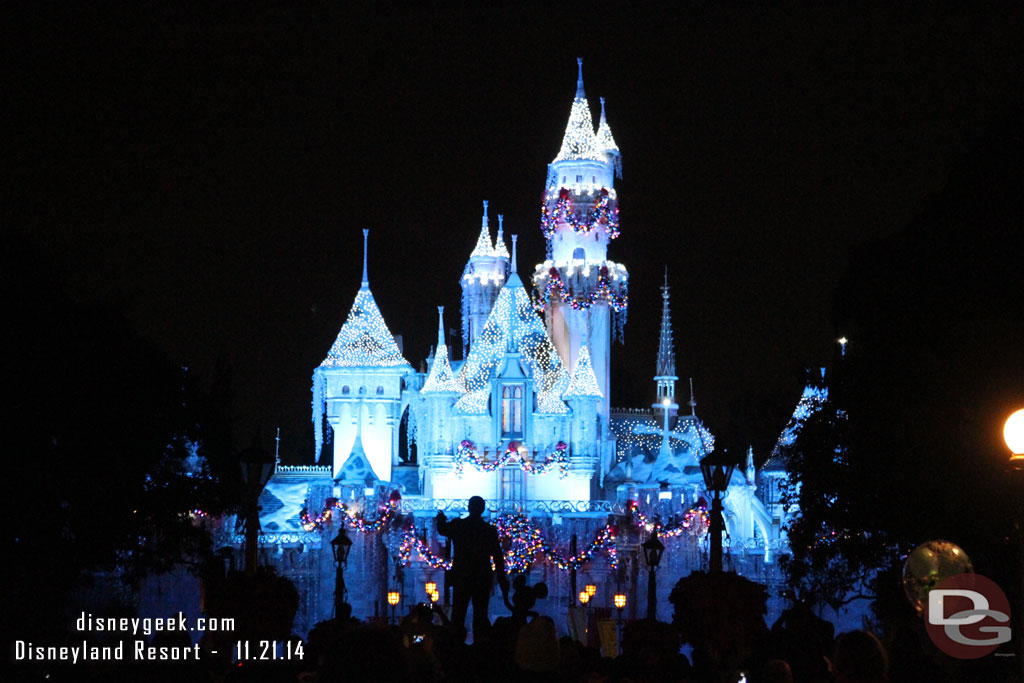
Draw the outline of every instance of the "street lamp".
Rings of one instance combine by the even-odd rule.
[[[334,560],[336,564],[335,609],[336,616],[340,613],[339,609],[341,604],[345,602],[347,595],[347,591],[343,576],[350,550],[353,542],[347,534],[345,521],[342,517],[339,532],[331,542],[331,547]]]
[[[1020,409],[1011,414],[1004,424],[1003,437],[1011,453],[1007,468],[1019,477],[1024,477],[1024,409]],[[1018,513],[1017,526],[1019,549],[1018,566],[1021,576],[1021,595],[1024,595],[1024,499],[1020,499],[1020,505]],[[1021,673],[1024,678],[1024,609],[1019,615],[1021,639],[1020,650],[1018,656]]]
[[[245,568],[247,574],[254,575],[258,564],[258,536],[260,528],[259,515],[259,496],[274,472],[274,462],[269,452],[263,449],[258,435],[253,438],[250,447],[239,454],[239,461],[243,482],[246,488],[245,513]]]
[[[626,604],[626,595],[623,593],[616,593],[613,597],[613,603],[617,610],[618,651],[621,655],[622,622],[622,611]]]
[[[589,598],[593,598],[596,594],[597,590],[597,586],[594,584],[586,584],[585,589],[589,597]]]
[[[590,596],[585,589],[584,591],[579,591],[578,598],[581,604],[586,608],[587,605],[590,599]]]
[[[733,472],[734,464],[724,449],[720,451],[715,451],[703,458],[699,463],[707,491],[713,492],[713,496],[710,526],[711,539],[710,558],[710,573],[722,572],[722,539],[723,523],[721,494],[727,490]]]
[[[391,625],[395,624],[396,620],[395,615],[395,609],[400,600],[400,593],[394,590],[390,590],[387,594],[387,601],[391,608]]]
[[[665,547],[662,542],[658,539],[657,528],[652,531],[650,538],[641,545],[646,562],[649,568],[647,606],[647,618],[650,620],[657,620],[656,611],[656,570],[661,560]]]
[[[1012,454],[1009,463],[1010,468],[1016,470],[1024,470],[1024,408],[1013,413],[1007,420],[1004,426],[1003,435],[1006,443]]]
[[[430,581],[425,583],[425,590],[429,598],[433,593],[437,592],[437,586],[436,582]]]
[[[440,595],[439,593],[436,589],[429,593],[429,597],[432,604],[438,602]]]

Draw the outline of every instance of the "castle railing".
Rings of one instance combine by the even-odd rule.
[[[587,501],[557,500],[534,500],[526,501],[504,500],[486,500],[487,511],[500,514],[517,512],[530,513],[534,512],[567,514],[576,513],[597,513],[626,515],[626,506],[616,501],[601,500]],[[467,500],[463,498],[449,499],[403,498],[400,503],[400,510],[404,513],[447,511],[461,512],[467,509]]]

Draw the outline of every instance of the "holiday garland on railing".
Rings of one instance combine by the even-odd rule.
[[[557,267],[551,267],[548,273],[549,277],[545,285],[543,295],[533,304],[536,311],[543,312],[554,291],[562,302],[568,305],[574,310],[580,310],[587,309],[600,300],[607,300],[612,309],[617,313],[624,312],[628,306],[628,285],[624,280],[620,287],[621,292],[617,293],[611,289],[609,278],[609,268],[602,265],[598,273],[596,288],[588,295],[575,295],[569,291],[562,279]]]
[[[559,476],[562,480],[569,475],[568,446],[565,442],[559,441],[545,463],[539,464],[535,461],[526,461],[519,453],[520,443],[515,441],[510,442],[502,455],[498,456],[493,462],[486,461],[477,454],[475,444],[469,440],[463,440],[456,452],[454,460],[456,476],[461,477],[466,463],[471,464],[475,469],[485,472],[492,472],[509,463],[518,461],[521,468],[529,474],[544,474],[557,467],[559,471]]]
[[[618,237],[620,233],[618,216],[619,212],[618,206],[611,207],[610,202],[609,191],[603,187],[593,208],[585,219],[581,211],[573,211],[573,205],[570,191],[562,187],[559,192],[559,197],[553,209],[549,211],[546,203],[542,204],[541,211],[541,225],[543,234],[549,238],[555,234],[558,223],[563,222],[571,226],[576,233],[586,234],[595,229],[600,225],[604,226],[610,240]]]
[[[324,509],[314,518],[310,518],[307,508],[303,508],[299,514],[301,524],[304,530],[308,532],[320,529],[332,518],[335,510],[341,510],[341,518],[349,527],[361,533],[370,533],[378,531],[391,521],[395,515],[401,500],[400,493],[396,490],[390,494],[387,504],[378,506],[379,516],[374,520],[367,522],[364,515],[358,513],[352,508],[335,498],[328,498],[325,502]]]
[[[688,532],[700,536],[707,532],[710,524],[710,519],[705,506],[699,505],[689,509],[681,520],[670,519],[669,524],[662,524],[659,519],[652,520],[641,512],[637,501],[631,500],[628,505],[629,512],[634,522],[640,527],[650,532],[656,530],[661,538],[676,537]]]
[[[566,558],[544,539],[539,528],[520,513],[499,516],[496,523],[499,538],[508,541],[508,547],[503,553],[506,571],[510,573],[519,573],[527,571],[539,553],[561,570],[581,569],[599,551],[607,551],[612,568],[617,566],[617,552],[615,546],[615,527],[609,523],[597,533],[593,541],[583,550],[575,555]],[[420,537],[416,535],[415,529],[409,527],[404,530],[399,551],[399,562],[404,566],[409,564],[413,550],[434,569],[451,569],[451,562],[434,554]]]

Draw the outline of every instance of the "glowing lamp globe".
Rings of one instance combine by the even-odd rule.
[[[429,597],[432,603],[436,603],[439,599],[440,596],[438,590],[433,590],[435,591],[430,592]]]
[[[426,593],[429,595],[437,591],[437,586],[436,582],[426,582],[425,587]]]
[[[613,603],[616,608],[620,610],[624,608],[626,604],[626,595],[622,593],[616,593],[613,598]]]
[[[1024,408],[1013,413],[1007,420],[1004,426],[1003,433],[1004,439],[1012,454],[1010,462],[1013,467],[1017,469],[1024,469]]]
[[[580,591],[578,597],[581,604],[585,605],[590,601],[590,596],[585,589],[584,591]]]
[[[594,584],[587,584],[585,587],[587,593],[589,597],[593,597],[596,593],[598,587]]]
[[[389,591],[387,594],[387,600],[389,604],[393,607],[397,605],[400,600],[400,593],[397,591]]]

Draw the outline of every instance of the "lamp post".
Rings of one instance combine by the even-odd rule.
[[[616,593],[613,597],[613,603],[617,610],[617,616],[618,650],[621,655],[622,621],[622,611],[626,604],[626,595],[623,593]]]
[[[394,589],[387,592],[387,601],[391,608],[391,623],[393,626],[396,622],[395,609],[400,600],[400,593]]]
[[[334,605],[335,617],[339,614],[341,604],[346,603],[347,591],[344,580],[344,571],[352,544],[352,539],[347,535],[345,519],[340,520],[341,525],[338,533],[331,542],[331,547],[334,560],[336,564],[336,581],[334,599]]]
[[[428,597],[432,597],[433,594],[437,592],[437,585],[435,581],[430,581],[425,583],[425,590]]]
[[[1024,484],[1024,409],[1020,409],[1009,416],[1004,425],[1003,434],[1004,440],[1011,453],[1007,468],[1012,475],[1016,475]],[[1020,496],[1019,501],[1019,506],[1016,524],[1018,540],[1018,569],[1021,578],[1020,595],[1024,597],[1024,496]],[[1024,678],[1024,610],[1018,610],[1018,640],[1018,663],[1020,667],[1022,681]]]
[[[706,488],[713,496],[710,525],[711,541],[709,568],[711,573],[720,573],[722,569],[722,534],[724,523],[722,512],[721,494],[727,490],[734,466],[726,451],[714,451],[702,459],[700,465]]]
[[[650,538],[641,545],[647,565],[649,569],[648,584],[647,607],[647,618],[650,620],[656,620],[657,601],[656,590],[656,570],[660,563],[665,547],[662,542],[658,539],[657,528],[652,531]]]
[[[258,563],[258,536],[260,528],[259,513],[259,496],[274,472],[274,462],[269,453],[262,448],[259,437],[255,436],[250,447],[239,455],[239,462],[246,491],[245,508],[245,571],[250,576],[255,574]]]

